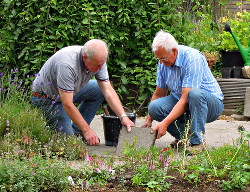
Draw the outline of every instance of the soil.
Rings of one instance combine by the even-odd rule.
[[[149,189],[144,186],[133,186],[132,181],[132,175],[133,175],[132,171],[127,170],[125,174],[117,175],[109,179],[106,184],[105,184],[101,186],[97,184],[88,188],[83,190],[77,189],[73,189],[69,191],[73,192],[126,192],[124,191],[133,192],[139,192],[154,191]],[[186,179],[182,178],[184,177],[180,175],[175,175],[175,173],[171,173],[171,175],[176,179],[167,179],[166,182],[170,183],[170,188],[166,191],[171,192],[223,192],[223,191],[220,186],[220,181],[212,178],[208,178],[205,176],[199,178],[201,182],[197,183],[191,183]],[[238,192],[250,192],[250,184],[243,189],[237,189],[231,190],[229,191]],[[222,115],[217,119],[224,120],[232,121],[234,120],[231,116]]]
[[[169,179],[165,181],[169,183],[171,183],[170,188],[166,191],[171,192],[222,192],[224,191],[220,188],[220,184],[218,180],[214,180],[208,181],[208,179],[206,178],[200,178],[205,182],[200,182],[200,184],[193,184],[184,179],[180,174],[179,176],[175,176],[175,179]],[[128,176],[131,174],[129,174],[125,176],[123,175],[109,179],[107,184],[106,184],[102,186],[97,186],[99,185],[92,186],[88,189],[84,190],[72,190],[72,192],[84,192],[82,191],[89,192],[126,192],[124,191],[133,192],[139,192],[154,191],[152,190],[147,190],[147,188],[143,186],[133,186],[132,184],[131,177]],[[238,189],[232,190],[230,191],[237,192],[249,192],[250,190],[250,185],[247,186],[247,187],[243,189]]]
[[[234,121],[235,119],[230,116],[222,115],[218,117],[218,120],[225,120],[230,121]]]

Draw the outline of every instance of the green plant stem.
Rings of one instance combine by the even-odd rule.
[[[233,157],[227,165],[226,164],[222,173],[226,172],[224,171],[228,169],[225,168],[227,167],[232,163],[236,156],[238,154],[244,143],[243,141],[240,146],[237,150]]]
[[[209,159],[209,160],[213,167],[214,172],[216,177],[218,177],[217,171],[215,166],[211,158],[210,154],[209,154],[204,142],[202,140],[203,145],[205,148],[205,150]]]

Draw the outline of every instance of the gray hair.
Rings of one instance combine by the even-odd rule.
[[[163,48],[168,52],[172,51],[173,47],[174,48],[178,49],[178,44],[174,37],[169,33],[166,32],[162,30],[158,31],[160,32],[157,32],[152,44],[152,51],[154,52],[158,50],[158,47],[162,47]]]
[[[100,54],[98,53],[101,53],[99,52],[104,50],[106,53],[106,59],[108,59],[108,56],[109,52],[107,44],[102,40],[98,39],[94,39],[90,40],[85,43],[83,49],[82,47],[81,53],[82,55],[86,55],[89,59],[92,59],[94,56]]]

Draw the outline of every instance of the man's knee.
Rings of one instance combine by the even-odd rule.
[[[188,94],[188,100],[190,101],[198,99],[202,96],[202,91],[201,90],[197,88],[194,88],[190,90]]]
[[[90,80],[91,86],[91,87],[97,91],[98,93],[102,93],[101,89],[97,81],[95,80]]]
[[[159,110],[158,101],[157,103],[155,99],[154,101],[150,102],[150,104],[148,106],[148,112],[150,116],[154,119],[156,118],[157,111]]]
[[[101,89],[97,81],[95,80],[90,80],[89,82],[91,86],[91,90],[92,89],[94,94],[93,97],[93,98],[96,97],[100,99],[104,99],[104,97]]]

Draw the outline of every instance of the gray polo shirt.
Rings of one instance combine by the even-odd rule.
[[[73,92],[75,96],[75,94],[80,91],[81,87],[82,88],[94,75],[98,81],[108,81],[109,77],[106,62],[103,66],[99,71],[94,73],[86,70],[82,59],[81,50],[84,46],[68,46],[58,51],[52,56],[48,59],[39,72],[36,77],[33,83],[32,90],[34,92],[47,95],[48,97],[57,101],[61,101],[59,95],[58,88],[64,91],[69,92]]]

